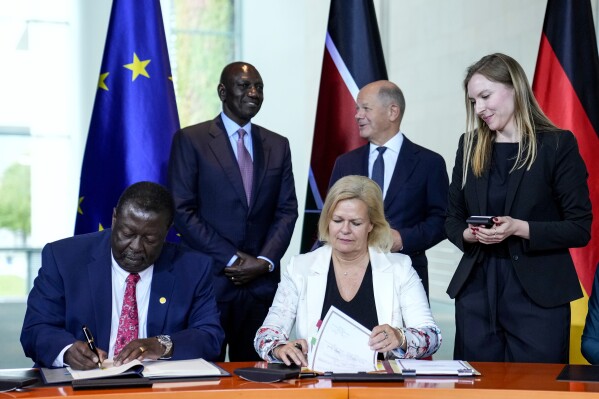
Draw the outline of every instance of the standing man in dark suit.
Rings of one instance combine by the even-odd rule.
[[[215,261],[215,289],[226,341],[223,346],[220,359],[224,360],[227,343],[230,361],[260,360],[253,347],[254,336],[266,317],[280,279],[279,263],[289,244],[298,214],[289,143],[285,137],[250,122],[260,109],[263,99],[263,81],[255,67],[245,62],[234,62],[223,69],[217,91],[223,107],[222,113],[214,119],[182,129],[174,136],[169,167],[169,180],[176,206],[175,225],[184,243],[213,257]]]
[[[224,335],[219,323],[219,316],[213,292],[211,271],[212,262],[209,257],[180,246],[163,242],[173,221],[174,207],[172,197],[166,188],[152,182],[140,182],[132,185],[123,192],[113,213],[111,229],[64,239],[46,245],[42,252],[42,265],[29,296],[21,337],[21,342],[26,355],[41,367],[60,367],[67,364],[76,369],[89,369],[98,367],[98,362],[114,357],[115,366],[135,359],[189,359],[202,357],[208,360],[216,360]],[[93,332],[98,355],[88,347],[82,328],[84,324]]]
[[[370,141],[365,145],[338,157],[334,166],[329,187],[345,175],[358,175],[369,176],[378,183],[383,192],[385,215],[392,229],[394,243],[391,251],[409,255],[412,261],[412,265],[421,279],[428,298],[429,292],[426,250],[437,244],[445,238],[444,227],[449,181],[444,159],[438,154],[411,142],[400,130],[400,124],[405,112],[405,101],[402,91],[391,81],[376,81],[363,87],[357,96],[355,117],[358,124],[361,137]]]

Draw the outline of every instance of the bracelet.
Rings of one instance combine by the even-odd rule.
[[[405,334],[401,328],[395,327],[395,329],[399,332],[402,337],[402,339],[398,347],[400,350],[406,342],[407,339]]]

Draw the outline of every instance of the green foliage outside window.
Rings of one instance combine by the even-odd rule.
[[[30,187],[31,175],[30,166],[17,163],[14,163],[5,170],[0,183],[0,224],[0,228],[6,228],[21,236],[24,243],[26,238],[31,233],[31,191]]]
[[[172,3],[172,32],[174,36],[174,54],[170,55],[175,81],[175,88],[181,127],[188,126],[215,117],[221,109],[221,104],[217,94],[217,87],[221,72],[223,67],[234,60],[235,52],[234,19],[234,0],[177,0]]]

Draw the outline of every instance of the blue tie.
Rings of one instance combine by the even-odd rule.
[[[377,148],[379,154],[374,163],[372,171],[372,175],[371,179],[377,183],[381,189],[381,191],[384,191],[384,168],[385,170],[383,155],[387,148],[388,147],[381,146]]]

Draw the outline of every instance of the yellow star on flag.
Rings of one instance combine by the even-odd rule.
[[[105,82],[109,74],[109,72],[107,72],[100,75],[98,83],[98,88],[103,89],[107,91],[109,91],[109,90]]]
[[[99,226],[98,231],[103,231],[104,229],[103,225],[100,223],[99,222]]]
[[[82,201],[83,203],[84,198],[83,196],[79,198],[78,204],[78,208],[77,212],[82,215],[83,215],[83,212],[81,206]]]
[[[148,78],[150,77],[148,73],[145,69],[148,64],[149,64],[151,60],[140,61],[138,57],[134,51],[133,58],[133,62],[129,64],[124,65],[124,67],[133,71],[132,76],[132,81],[135,81],[140,74]]]

